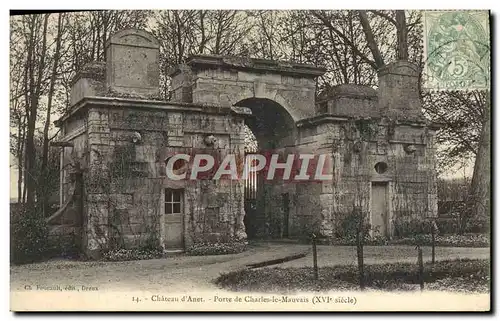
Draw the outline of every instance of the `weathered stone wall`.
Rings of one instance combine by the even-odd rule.
[[[251,125],[261,150],[278,152],[295,153],[296,130],[295,121],[314,116],[315,84],[315,77],[323,73],[325,69],[305,65],[232,57],[194,56],[172,73],[173,100],[183,102],[190,102],[201,105],[230,106],[237,104],[251,109],[257,126]],[[251,223],[257,225],[256,235],[260,237],[282,238],[288,225],[289,235],[299,235],[296,230],[311,230],[303,227],[312,225],[306,220],[298,221],[296,215],[296,205],[305,203],[303,192],[297,194],[293,182],[269,181],[261,177],[258,189],[257,212]],[[288,194],[289,223],[284,220],[284,194]],[[309,208],[304,207],[310,214]],[[305,189],[312,188],[304,186]]]
[[[91,97],[102,96],[106,94],[107,90],[105,82],[106,72],[106,64],[103,62],[92,62],[85,65],[75,76],[72,80],[72,85],[70,99],[71,106],[73,106],[84,98],[87,97]]]
[[[293,235],[298,236],[314,233],[327,236],[331,236],[332,227],[333,201],[332,188],[333,180],[326,180],[324,181],[300,182],[296,184],[296,192],[297,206],[295,216],[293,222]],[[335,179],[334,170],[334,164],[330,163],[334,160],[333,147],[334,140],[336,136],[336,129],[335,125],[328,123],[319,123],[314,125],[303,123],[306,126],[300,126],[297,141],[297,153],[301,153],[319,155],[325,155],[327,160],[322,171],[325,174],[332,175]],[[315,171],[311,172],[311,179],[314,179]]]
[[[60,201],[61,206],[68,200],[78,187],[76,184],[78,173],[86,168],[86,161],[82,161],[88,157],[88,138],[86,134],[87,128],[87,124],[86,113],[77,113],[71,120],[67,121],[61,131],[65,134],[65,142],[72,144],[72,147],[66,147],[61,150],[61,154]],[[78,225],[81,221],[80,205],[78,203],[80,195],[79,194],[69,206],[65,214],[58,221],[59,224]],[[86,205],[83,201],[82,205]]]
[[[185,201],[183,229],[185,246],[208,240],[244,239],[243,183],[235,181],[172,181],[165,177],[165,159],[177,152],[191,154],[201,151],[215,155],[221,159],[231,151],[242,154],[243,148],[243,119],[237,116],[227,117],[230,109],[222,113],[216,111],[212,114],[192,112],[183,112],[181,108],[170,106],[171,111],[135,108],[132,101],[128,108],[115,108],[107,106],[89,108],[85,134],[77,137],[87,137],[87,144],[78,144],[75,137],[73,152],[79,155],[78,159],[86,164],[85,184],[86,204],[85,222],[88,251],[92,254],[115,247],[136,247],[156,242],[161,246],[163,223],[163,193],[166,188],[184,188]],[[218,139],[213,147],[204,146],[204,137],[210,134]],[[87,153],[89,158],[82,157]],[[140,141],[134,141],[139,136]]]
[[[171,73],[172,81],[173,99],[177,101],[192,102],[196,104],[205,104],[219,106],[232,106],[243,100],[250,98],[262,98],[269,99],[282,105],[295,121],[309,117],[314,116],[315,86],[315,77],[324,73],[324,69],[306,65],[294,64],[264,60],[233,57],[203,56],[194,56],[184,65],[175,70]]]
[[[334,87],[329,91],[318,98],[317,104],[318,114],[329,114],[342,117],[380,117],[380,112],[378,104],[378,98],[376,90],[365,86],[349,84],[342,84]]]
[[[345,236],[345,228],[354,215],[358,215],[359,211],[364,215],[367,223],[371,223],[371,186],[373,182],[387,182],[389,201],[388,207],[389,221],[389,236],[393,236],[395,227],[400,222],[415,219],[421,219],[437,215],[436,207],[435,150],[433,139],[434,132],[425,123],[379,117],[373,118],[362,118],[358,108],[361,96],[341,99],[335,96],[331,99],[337,106],[350,113],[350,117],[332,115],[325,109],[326,114],[299,123],[300,127],[299,141],[306,146],[319,150],[332,151],[334,180],[331,185],[324,183],[322,191],[313,191],[304,193],[311,200],[302,202],[304,206],[322,213],[320,217],[321,228],[316,230],[326,236]],[[375,169],[375,165],[380,162],[387,163],[387,171],[379,174]],[[319,195],[320,211],[312,200]]]

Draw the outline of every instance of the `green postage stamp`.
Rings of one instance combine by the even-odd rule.
[[[424,31],[424,53],[425,57],[424,88],[435,90],[470,90],[475,89],[488,90],[490,86],[490,28],[488,11],[467,11],[423,11]]]

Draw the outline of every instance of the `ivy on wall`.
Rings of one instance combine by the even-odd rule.
[[[356,119],[354,122],[355,127],[357,130],[360,136],[361,140],[365,141],[369,141],[376,137],[376,136],[378,132],[378,122],[370,118],[366,118],[368,119]]]

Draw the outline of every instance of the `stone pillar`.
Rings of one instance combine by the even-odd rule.
[[[378,89],[379,105],[380,111],[382,116],[386,116],[390,118],[414,120],[423,120],[422,109],[422,104],[420,99],[419,86],[419,67],[407,61],[396,61],[378,70],[379,87]]]
[[[170,73],[170,75],[172,78],[171,84],[172,88],[172,101],[189,103],[193,103],[193,74],[191,69],[188,65],[180,64],[177,68]]]
[[[110,181],[109,180],[109,168],[108,163],[110,147],[110,131],[108,113],[106,109],[95,109],[91,108],[88,113],[88,145],[89,149],[88,164],[88,169],[85,183],[86,213],[83,224],[86,244],[84,244],[87,255],[92,258],[97,259],[103,251],[107,250],[109,245],[109,233],[108,228],[109,206],[108,202]]]
[[[323,124],[318,127],[318,133],[322,133],[322,135],[318,137],[321,144],[317,151],[319,155],[324,154],[328,156],[323,172],[325,174],[332,175],[332,180],[327,180],[321,183],[321,193],[319,196],[321,212],[320,221],[320,229],[319,231],[322,236],[328,237],[332,237],[335,229],[334,226],[334,191],[335,177],[336,175],[334,166],[336,162],[333,147],[337,137],[338,131],[336,126],[331,124]]]
[[[106,90],[105,85],[105,71],[106,65],[102,62],[92,62],[85,65],[75,76],[72,80],[72,83],[70,99],[70,105],[73,106],[78,102],[85,97],[92,97],[99,96],[104,94]]]
[[[106,84],[110,93],[118,95],[124,95],[128,97],[146,98],[155,98],[159,97],[159,42],[150,34],[144,30],[127,29],[115,33],[108,41],[106,45]]]
[[[230,122],[231,129],[230,130],[230,153],[236,155],[237,159],[244,160],[245,154],[245,144],[244,116],[252,113],[248,108],[242,107],[236,107],[232,110],[238,115],[232,116],[234,117]],[[233,206],[232,211],[234,214],[234,238],[237,240],[247,240],[247,235],[245,231],[244,220],[245,215],[244,202],[244,183],[242,179],[233,183]]]

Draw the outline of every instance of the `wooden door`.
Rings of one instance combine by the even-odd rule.
[[[376,183],[372,183],[371,202],[371,224],[373,235],[388,236],[388,183]]]
[[[164,231],[164,245],[166,250],[176,250],[183,249],[183,209],[183,190],[179,189],[165,189],[164,216],[165,216],[164,223],[165,224]]]

